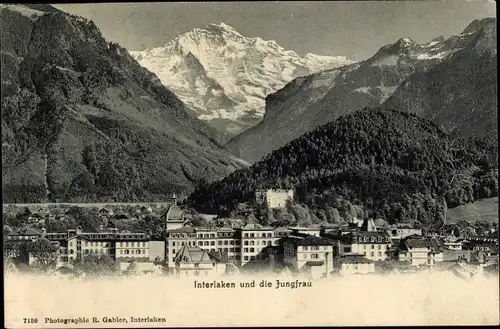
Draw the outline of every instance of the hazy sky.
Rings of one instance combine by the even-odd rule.
[[[355,60],[361,60],[370,57],[383,45],[394,42],[401,37],[408,37],[418,42],[427,42],[441,35],[446,37],[454,34],[458,34],[474,19],[496,16],[496,9],[494,1],[480,0],[455,0],[437,1],[428,0],[424,1],[350,1],[340,2],[318,1],[288,2],[255,2],[137,3],[87,4],[59,4],[54,6],[62,10],[93,20],[108,40],[117,42],[130,50],[138,50],[163,45],[178,35],[197,27],[203,27],[210,23],[223,22],[232,26],[243,35],[250,37],[258,36],[266,40],[274,40],[284,48],[293,50],[301,55],[310,52],[321,55],[342,55]]]

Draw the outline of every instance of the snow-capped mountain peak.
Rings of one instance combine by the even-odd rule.
[[[195,28],[184,34],[176,37],[162,47],[150,48],[143,51],[130,51],[131,55],[142,65],[157,75],[163,83],[190,107],[198,118],[208,121],[221,130],[233,135],[246,129],[260,121],[264,113],[266,96],[280,89],[296,77],[303,76],[323,70],[354,63],[343,56],[322,56],[309,53],[303,57],[291,50],[286,50],[274,40],[265,40],[259,37],[247,38],[226,23],[209,23],[205,28]]]

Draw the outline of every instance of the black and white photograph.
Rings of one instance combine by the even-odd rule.
[[[393,1],[258,1],[194,2],[0,3],[4,315],[6,328],[84,328],[328,326],[496,325],[500,324],[497,90],[497,35],[496,2],[488,0]]]

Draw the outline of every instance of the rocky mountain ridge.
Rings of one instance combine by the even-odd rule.
[[[344,57],[319,56],[310,53],[303,57],[290,50],[286,50],[273,40],[267,41],[260,38],[247,38],[225,23],[219,24],[210,24],[203,28],[196,28],[175,38],[164,46],[131,52],[138,62],[159,77],[163,84],[169,88],[191,108],[193,116],[208,122],[221,131],[231,136],[244,130],[260,121],[264,113],[264,100],[267,95],[278,90],[294,78],[327,69],[353,63]]]
[[[442,63],[461,62],[463,67],[483,61],[479,56],[470,56],[465,59],[464,54],[484,53],[493,54],[487,62],[493,63],[496,59],[496,19],[485,19],[470,24],[461,34],[446,39],[440,37],[424,44],[418,44],[407,38],[402,38],[393,44],[382,47],[373,57],[361,62],[295,79],[279,91],[267,97],[265,116],[259,124],[232,138],[226,146],[234,154],[250,162],[257,161],[270,152],[284,145],[289,141],[318,126],[334,119],[365,107],[376,107],[384,103],[409,79],[427,74],[432,79],[432,68]],[[469,86],[462,84],[460,88],[470,89],[483,87],[496,89],[496,84]],[[391,101],[395,108],[404,101],[411,101],[407,92],[397,104]],[[411,106],[408,111],[417,113],[424,111]],[[426,108],[426,112],[431,113],[440,104],[433,104],[433,108]],[[447,90],[454,89],[452,82]],[[454,119],[450,113],[446,118]],[[451,113],[453,109],[449,108],[446,112]],[[496,70],[490,74],[496,75]]]

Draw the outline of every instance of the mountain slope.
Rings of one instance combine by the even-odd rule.
[[[76,16],[65,14],[46,5],[3,5],[0,9],[1,54],[2,172],[2,189],[4,202],[163,200],[173,192],[186,193],[192,190],[200,178],[207,180],[218,179],[246,164],[223,151],[213,140],[216,136],[213,128],[187,115],[184,105],[177,97],[163,86],[156,76],[143,68],[119,45],[106,42],[93,22]]]
[[[432,68],[453,58],[459,61],[462,54],[478,51],[475,45],[483,44],[483,48],[490,48],[491,42],[482,42],[494,38],[496,44],[496,35],[484,32],[487,28],[496,30],[495,21],[485,20],[480,24],[471,24],[462,34],[445,39],[441,37],[422,45],[405,38],[399,40],[395,43],[381,48],[375,55],[366,61],[296,79],[279,91],[266,97],[266,112],[262,122],[248,130],[232,138],[226,147],[234,154],[250,162],[257,161],[270,152],[284,145],[289,141],[318,126],[339,117],[365,107],[377,107],[389,98],[404,81],[414,74],[423,75]],[[466,61],[463,65],[470,65]]]
[[[498,150],[496,141],[491,139],[460,139],[455,141],[436,127],[433,123],[408,113],[385,110],[367,109],[339,118],[304,135],[273,152],[249,168],[236,171],[221,181],[197,189],[189,198],[189,202],[200,211],[227,214],[240,203],[254,200],[254,190],[260,188],[296,188],[298,201],[318,211],[325,211],[330,207],[334,207],[342,199],[363,207],[366,215],[375,216],[391,222],[404,221],[417,221],[431,225],[442,220],[446,205],[451,208],[479,199],[497,196],[498,192],[497,154]]]
[[[309,54],[302,58],[292,51],[285,50],[274,41],[266,41],[259,38],[246,38],[229,25],[222,23],[218,24],[210,24],[204,28],[197,28],[175,38],[163,47],[131,52],[139,63],[158,76],[164,85],[170,89],[193,110],[193,115],[201,120],[205,120],[221,131],[226,132],[231,136],[244,130],[260,121],[264,112],[264,98],[269,94],[278,90],[294,78],[327,69],[353,63],[343,57],[320,56]]]
[[[471,45],[445,61],[436,65],[426,72],[417,72],[409,77],[383,105],[388,108],[394,108],[418,114],[420,116],[431,119],[444,130],[462,136],[477,136],[490,135],[494,138],[497,134],[497,69],[496,36],[495,19],[472,22],[470,26],[466,31],[478,30]]]

